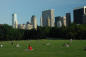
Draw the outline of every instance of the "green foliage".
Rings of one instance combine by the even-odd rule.
[[[22,40],[35,39],[43,39],[47,38],[50,39],[48,38],[59,39],[72,39],[70,38],[75,39],[86,39],[86,25],[85,24],[81,25],[72,24],[68,27],[62,27],[60,28],[56,27],[50,28],[52,27],[38,27],[38,29],[37,30],[33,29],[32,30],[28,30],[14,29],[10,26],[6,24],[2,25],[0,27],[0,40]]]
[[[6,24],[5,24],[1,26],[0,27],[0,40],[21,40],[23,36],[24,32],[23,30],[18,29],[14,29],[10,26]]]

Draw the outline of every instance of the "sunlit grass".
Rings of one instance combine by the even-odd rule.
[[[86,55],[86,51],[84,51],[84,47],[86,47],[86,40],[73,40],[73,41],[70,47],[64,47],[63,44],[69,42],[69,40],[29,40],[25,41],[14,41],[13,44],[13,46],[10,41],[8,41],[0,42],[0,44],[3,44],[3,46],[4,47],[0,48],[0,57],[85,57]],[[32,51],[25,51],[29,49],[28,48],[29,42],[33,49]],[[16,44],[19,44],[21,46],[18,48],[16,48]]]

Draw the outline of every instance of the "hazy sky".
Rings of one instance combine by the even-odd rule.
[[[86,1],[84,0],[0,0],[0,24],[10,24],[11,26],[12,20],[11,22],[12,18],[12,13],[16,13],[18,18],[18,23],[21,24],[25,24],[28,20],[29,22],[32,15],[38,16],[37,17],[37,21],[39,25],[40,23],[40,17],[42,13],[43,10],[50,9],[54,9],[55,11],[55,16],[65,16],[66,11],[67,12],[74,13],[72,12],[74,8],[79,7],[85,5],[86,5]]]

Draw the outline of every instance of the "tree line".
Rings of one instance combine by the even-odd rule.
[[[64,26],[60,28],[56,27],[50,28],[52,27],[42,27],[38,26],[37,30],[34,29],[30,30],[16,29],[12,28],[13,27],[6,24],[3,25],[0,25],[0,39],[1,41],[4,40],[2,41],[6,40],[4,41],[9,40],[24,40],[37,39],[72,39],[70,38],[75,39],[76,39],[80,40],[81,38],[81,40],[86,39],[86,24],[79,25],[73,24],[69,25],[71,26],[65,27]]]

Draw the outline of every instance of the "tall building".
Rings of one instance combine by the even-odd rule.
[[[66,13],[66,22],[67,26],[70,26],[71,22],[71,14],[70,13]]]
[[[43,27],[43,21],[41,16],[40,21],[40,26]]]
[[[48,26],[48,24],[49,22],[47,22],[49,17],[50,20],[50,27],[54,27],[54,21],[55,23],[54,16],[54,10],[52,9],[50,10],[46,10],[42,12],[42,15],[43,27]]]
[[[66,21],[66,16],[65,16],[63,17],[62,18],[62,25],[66,27],[67,26]]]
[[[12,13],[12,27],[14,28],[18,28],[18,25],[17,16],[15,12],[13,15]]]
[[[86,21],[85,19],[84,21],[83,19],[84,14],[86,14],[86,6],[82,6],[84,7],[75,8],[73,11],[74,17],[74,23],[79,24],[84,24],[84,22],[85,20]]]
[[[34,29],[37,29],[37,21],[36,16],[32,16],[31,20],[31,24],[32,24]]]
[[[63,17],[59,16],[57,17],[55,17],[55,26],[58,27],[66,26],[66,16]]]
[[[55,18],[55,26],[58,27],[62,27],[62,17],[60,16],[56,17]]]

